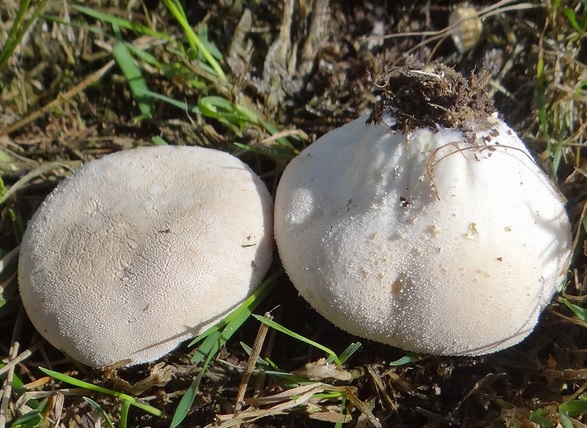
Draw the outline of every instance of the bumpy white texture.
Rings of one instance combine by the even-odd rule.
[[[30,221],[22,242],[19,272],[20,291],[25,308],[33,324],[50,343],[84,364],[99,367],[130,359],[133,364],[154,360],[174,349],[179,343],[202,331],[245,300],[261,281],[271,262],[272,248],[272,200],[263,183],[247,166],[234,156],[212,149],[168,146],[136,149],[115,153],[89,163],[59,185],[46,199]]]
[[[288,275],[303,297],[320,313],[340,328],[359,336],[418,352],[445,355],[477,355],[497,351],[517,343],[532,331],[540,314],[563,279],[571,248],[571,229],[560,195],[532,159],[523,144],[509,127],[495,117],[492,129],[477,133],[475,144],[465,143],[463,134],[455,130],[417,130],[407,133],[393,132],[385,125],[366,124],[367,117],[362,117],[325,135],[305,150],[287,166],[277,190],[275,210],[275,233],[280,256]]]

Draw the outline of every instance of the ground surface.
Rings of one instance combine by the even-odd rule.
[[[352,380],[322,379],[336,394],[271,409],[255,426],[329,426],[347,412],[349,426],[367,426],[378,419],[382,426],[581,426],[587,403],[581,396],[587,385],[585,313],[580,310],[585,297],[582,210],[586,195],[583,149],[586,136],[586,12],[581,2],[471,2],[483,19],[462,37],[470,49],[460,53],[450,35],[461,27],[448,27],[449,14],[456,6],[441,1],[283,1],[185,1],[186,18],[211,52],[215,52],[226,79],[184,40],[181,28],[164,4],[151,0],[126,2],[93,0],[84,4],[103,15],[75,9],[69,0],[48,0],[40,18],[23,35],[0,75],[0,169],[5,189],[1,188],[0,256],[18,247],[27,220],[56,183],[84,162],[118,150],[165,141],[171,144],[204,145],[231,151],[250,164],[273,193],[280,174],[289,159],[318,136],[370,110],[379,92],[373,82],[410,56],[421,62],[440,61],[467,76],[484,68],[489,76],[488,92],[504,118],[521,136],[568,200],[568,210],[578,239],[564,294],[574,312],[557,297],[546,310],[536,331],[523,343],[497,354],[473,358],[407,356],[403,351],[367,341],[344,365]],[[49,424],[63,408],[60,424],[93,426],[99,418],[82,396],[91,396],[117,424],[121,402],[103,394],[73,391],[64,395],[39,392],[34,398],[52,397],[46,406],[22,398],[25,391],[60,391],[68,385],[53,383],[38,370],[39,365],[116,390],[125,390],[164,412],[163,418],[132,408],[129,420],[131,426],[168,426],[182,396],[200,370],[188,362],[193,350],[185,346],[162,360],[173,376],[144,392],[127,387],[162,369],[154,364],[105,372],[76,365],[43,341],[28,322],[15,293],[15,263],[6,256],[0,274],[0,358],[23,356],[13,373],[28,386],[10,391],[4,385],[0,422],[9,425],[29,407],[43,410],[40,424]],[[260,323],[249,319],[205,371],[197,396],[182,426],[191,427],[210,425],[218,414],[231,414],[247,356],[239,342],[252,346]],[[277,322],[340,353],[356,339],[340,331],[310,309],[283,274],[256,313],[279,307],[274,313]],[[270,329],[261,356],[269,357],[283,372],[295,371],[324,356],[324,352]],[[150,56],[141,56],[131,49],[143,83],[159,98],[130,85],[115,47],[125,41]],[[18,1],[0,2],[0,47],[17,19]],[[252,376],[261,394],[276,394],[288,386],[269,377]],[[235,114],[234,105],[247,106],[249,114]],[[251,403],[264,410],[280,403]],[[233,146],[236,141],[262,154]],[[205,96],[219,96],[229,104],[222,104]],[[0,376],[3,382],[13,372],[5,370]],[[142,27],[125,28],[129,20]],[[272,138],[273,131],[287,131]]]

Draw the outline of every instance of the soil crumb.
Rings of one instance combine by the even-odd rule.
[[[458,128],[465,132],[483,130],[491,127],[489,117],[496,111],[492,100],[487,93],[486,88],[490,78],[486,71],[466,78],[451,68],[440,63],[435,63],[427,66],[415,61],[411,61],[402,66],[394,67],[386,74],[377,78],[375,84],[378,90],[382,91],[381,100],[377,103],[368,119],[368,123],[385,123],[394,131],[408,132],[413,129],[425,127],[433,129],[444,128]]]

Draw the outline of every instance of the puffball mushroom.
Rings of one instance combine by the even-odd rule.
[[[571,229],[560,194],[537,165],[515,133],[493,113],[492,103],[484,94],[481,78],[464,78],[445,66],[437,65],[432,68],[404,67],[393,70],[382,86],[386,92],[372,114],[363,116],[327,134],[307,148],[286,167],[276,193],[275,216],[276,242],[285,270],[301,295],[323,316],[347,332],[411,351],[441,355],[478,355],[497,351],[518,343],[532,331],[540,314],[564,278],[571,250]]]
[[[272,256],[272,199],[262,181],[243,162],[229,154],[208,148],[161,146],[119,152],[88,163],[58,186],[45,200],[29,223],[22,242],[19,269],[20,292],[24,306],[34,326],[51,344],[82,363],[96,367],[107,366],[123,360],[135,364],[154,360],[174,349],[181,342],[206,329],[242,302],[255,290],[269,267]]]

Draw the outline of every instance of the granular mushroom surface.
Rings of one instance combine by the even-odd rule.
[[[393,89],[371,113],[327,134],[308,147],[286,167],[277,190],[275,209],[275,233],[280,256],[287,274],[302,296],[323,316],[350,333],[412,351],[445,355],[477,355],[497,351],[519,342],[532,331],[540,314],[564,279],[571,251],[571,229],[561,196],[535,162],[514,132],[494,114],[491,101],[484,96],[478,79],[466,79],[444,66],[427,69],[410,67],[394,71],[387,84]]]
[[[272,200],[263,183],[247,166],[234,156],[213,149],[166,146],[136,149],[115,153],[89,163],[59,185],[47,198],[30,221],[22,242],[19,270],[20,293],[28,315],[39,332],[53,345],[84,364],[100,367],[124,361],[135,364],[154,360],[172,350],[182,341],[204,330],[242,302],[255,290],[269,267],[272,251]]]

